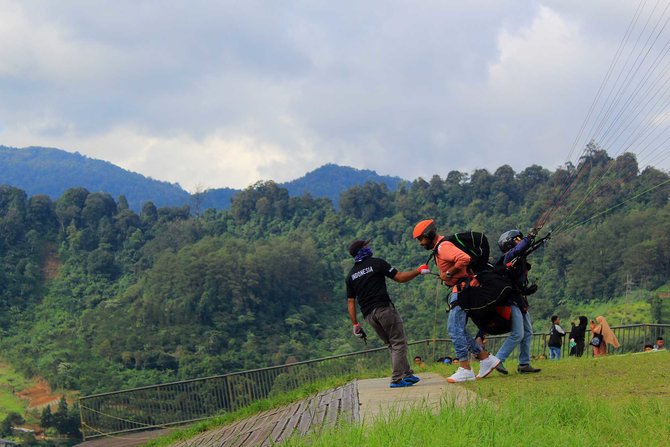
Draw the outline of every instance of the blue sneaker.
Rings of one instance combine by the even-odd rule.
[[[403,378],[404,381],[414,384],[418,383],[420,380],[420,378],[412,374],[409,375]]]
[[[391,388],[408,387],[414,385],[414,383],[412,382],[407,381],[403,379],[395,382],[391,382],[389,386]]]

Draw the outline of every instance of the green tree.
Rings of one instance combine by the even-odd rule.
[[[54,417],[51,410],[51,406],[47,405],[42,411],[40,419],[40,426],[46,429],[51,427],[54,426]]]

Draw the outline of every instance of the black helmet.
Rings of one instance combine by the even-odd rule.
[[[513,229],[506,232],[501,235],[498,241],[498,245],[501,251],[504,253],[508,251],[515,246],[514,239],[518,237],[519,238],[523,238],[523,234],[517,229]]]

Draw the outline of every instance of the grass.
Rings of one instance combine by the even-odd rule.
[[[541,374],[523,375],[512,372],[507,377],[496,373],[485,380],[455,385],[466,387],[484,399],[464,409],[446,403],[437,415],[422,407],[396,415],[388,416],[365,428],[351,424],[344,424],[337,428],[304,438],[292,437],[285,446],[340,446],[363,445],[367,446],[469,445],[573,447],[578,446],[666,446],[670,437],[670,425],[667,420],[670,413],[670,352],[657,352],[610,356],[602,358],[570,358],[555,362],[545,361],[537,362],[534,366],[543,368]],[[451,374],[454,367],[440,366],[429,368],[443,375]],[[516,365],[507,361],[508,370],[515,371]]]
[[[28,403],[14,394],[16,392],[28,388],[33,383],[15,371],[8,365],[0,363],[0,420],[2,420],[11,412],[15,412],[24,415]]]
[[[348,423],[304,437],[293,437],[281,445],[292,446],[340,446],[363,445],[370,447],[433,445],[466,446],[474,445],[560,447],[594,446],[665,446],[670,438],[670,370],[670,351],[607,356],[603,358],[566,358],[556,362],[540,360],[533,365],[542,368],[541,374],[521,375],[515,372],[516,366],[511,360],[505,363],[511,373],[506,377],[496,373],[484,380],[453,385],[470,389],[483,399],[465,408],[459,408],[446,401],[437,415],[421,405],[401,413],[387,415],[367,426]],[[166,446],[268,409],[288,404],[323,390],[341,385],[352,378],[340,377],[262,402],[234,413],[215,418],[150,442],[146,446]],[[426,370],[448,377],[456,367],[440,364],[427,366]]]
[[[651,314],[651,305],[648,301],[648,292],[636,291],[627,299],[623,296],[617,297],[605,302],[594,301],[590,303],[573,303],[567,304],[571,311],[571,316],[564,315],[562,319],[562,327],[568,331],[570,328],[570,321],[576,321],[580,315],[585,315],[590,320],[600,315],[604,315],[610,326],[645,323],[653,320]],[[543,328],[548,325],[548,321],[544,326],[540,326]]]

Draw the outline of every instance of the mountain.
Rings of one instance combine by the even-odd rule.
[[[295,180],[279,184],[279,186],[288,190],[290,196],[301,196],[307,193],[316,198],[329,198],[336,209],[338,207],[339,197],[341,193],[355,186],[364,184],[368,182],[385,184],[389,190],[394,191],[400,182],[406,181],[399,177],[383,176],[371,170],[364,170],[333,164],[326,164]],[[211,189],[203,192],[199,200],[201,209],[213,208],[220,209],[229,209],[231,200],[238,191],[229,188]]]
[[[31,147],[22,149],[0,146],[0,184],[6,184],[22,189],[30,196],[42,194],[50,196],[54,200],[61,196],[67,189],[74,187],[83,187],[92,192],[107,192],[116,199],[121,195],[125,196],[131,208],[138,211],[146,201],[152,201],[157,206],[181,206],[190,202],[190,194],[178,185],[146,177],[140,174],[128,171],[108,162],[87,157],[78,153],[72,153],[53,148]]]
[[[310,193],[313,197],[325,197],[330,198],[335,205],[337,205],[340,194],[354,186],[360,185],[368,182],[385,184],[389,190],[393,191],[397,188],[398,184],[404,180],[398,177],[384,176],[378,175],[375,171],[367,170],[361,170],[349,167],[344,167],[333,164],[327,164],[297,179],[280,185],[286,188],[291,196],[300,196],[306,193]]]
[[[55,200],[69,188],[83,187],[92,192],[107,192],[115,198],[124,194],[132,210],[139,211],[145,202],[151,201],[158,207],[190,205],[195,212],[211,208],[223,210],[230,208],[231,200],[240,190],[229,188],[211,189],[193,196],[176,184],[153,179],[121,168],[111,163],[58,149],[39,147],[17,148],[0,146],[0,184],[6,184],[22,189],[30,196],[44,194]],[[398,177],[382,176],[371,170],[363,170],[331,164],[327,164],[298,179],[280,184],[292,196],[301,196],[308,193],[314,197],[330,198],[336,208],[341,193],[354,186],[369,182],[384,183],[392,192],[403,179]]]

